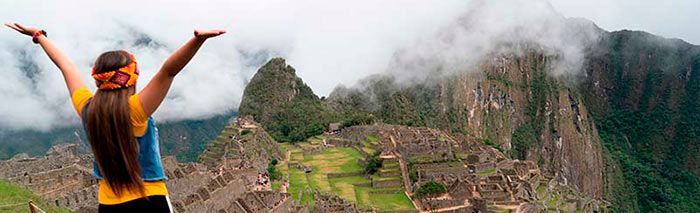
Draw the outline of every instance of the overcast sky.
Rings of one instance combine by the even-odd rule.
[[[549,18],[557,19],[556,13],[568,17],[582,17],[592,20],[606,30],[632,29],[647,31],[667,37],[680,38],[695,44],[700,43],[700,32],[695,21],[700,20],[700,1],[682,0],[660,1],[638,0],[607,1],[603,0],[575,1],[551,0],[551,8],[545,0],[504,0],[500,1],[466,0],[382,0],[323,1],[301,0],[219,0],[211,1],[189,0],[167,0],[147,1],[131,0],[109,1],[75,0],[71,1],[1,0],[0,22],[17,22],[40,27],[48,31],[49,37],[77,64],[90,88],[95,90],[88,72],[96,56],[107,50],[124,49],[135,54],[142,71],[137,88],[142,88],[170,53],[191,37],[193,28],[225,28],[229,34],[208,41],[195,58],[178,77],[163,105],[154,116],[160,121],[202,118],[228,112],[237,107],[246,82],[262,62],[270,57],[284,57],[319,96],[327,96],[338,83],[351,86],[358,80],[372,74],[385,72],[398,50],[420,59],[426,54],[439,55],[452,52],[440,60],[449,63],[469,59],[456,54],[466,51],[478,52],[491,36],[510,32],[502,28],[537,22]],[[31,44],[30,39],[3,27],[0,31],[0,97],[0,129],[36,129],[47,130],[57,126],[74,124],[78,122],[59,72],[38,47]],[[450,31],[457,19],[470,15],[474,13],[485,17],[473,28]],[[557,34],[551,48],[570,54],[573,62],[579,57],[577,45],[571,46]],[[556,28],[532,28],[558,33],[560,21],[554,21]],[[137,45],[143,36],[153,39],[155,43]],[[26,67],[37,67],[33,71],[27,74]],[[445,34],[449,35],[451,42],[445,42]],[[488,5],[473,9],[479,3]],[[540,37],[540,33],[525,34]]]
[[[552,4],[559,12],[568,17],[584,17],[593,21],[601,27],[609,31],[625,29],[640,30],[671,38],[679,38],[694,44],[700,44],[700,12],[700,0],[580,0],[549,0]]]

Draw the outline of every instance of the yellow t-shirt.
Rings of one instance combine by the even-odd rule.
[[[99,182],[98,202],[101,204],[110,205],[123,203],[143,197],[137,192],[132,192],[124,189],[121,196],[117,196],[107,183],[106,180],[101,179]],[[149,118],[144,112],[137,93],[129,98],[130,113],[130,117],[135,137],[136,136],[142,136],[145,132],[147,128],[147,123]],[[82,110],[84,106],[94,95],[86,88],[82,88],[75,90],[72,96],[72,102],[79,116],[82,116]],[[145,193],[146,196],[161,195],[168,195],[165,183],[164,181],[144,181]]]

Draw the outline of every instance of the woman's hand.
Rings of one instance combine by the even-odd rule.
[[[162,102],[167,94],[175,76],[181,71],[194,56],[198,50],[208,38],[215,37],[227,32],[224,30],[194,30],[194,38],[192,38],[170,56],[163,64],[158,72],[145,87],[144,89],[139,92],[139,97],[144,113],[149,116],[152,115]]]
[[[195,30],[194,32],[194,36],[197,38],[201,39],[205,39],[218,36],[223,34],[227,32],[224,30]]]
[[[28,36],[33,36],[35,32],[39,31],[40,30],[34,27],[24,26],[17,23],[7,23],[4,25],[15,30],[19,32]]]
[[[75,90],[86,87],[84,82],[76,65],[61,51],[49,40],[44,36],[39,38],[39,43],[44,50],[47,55],[61,71],[62,73],[71,97]],[[17,23],[7,23],[4,25],[28,36],[33,36],[39,29],[34,27],[24,26]]]

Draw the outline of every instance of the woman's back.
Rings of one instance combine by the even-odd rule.
[[[153,119],[145,115],[139,101],[138,94],[134,94],[128,98],[128,103],[130,111],[129,115],[132,126],[132,131],[139,146],[138,153],[138,160],[141,170],[141,177],[144,181],[144,194],[147,196],[162,195],[167,195],[167,191],[165,184],[162,180],[167,180],[162,168],[158,137],[157,128]],[[98,198],[102,204],[117,204],[122,203],[142,197],[141,193],[136,193],[124,188],[119,191],[126,192],[121,195],[117,195],[114,190],[109,187],[100,187]],[[87,110],[90,106],[91,99],[95,96],[86,88],[82,88],[74,92],[72,99],[75,109],[82,120],[86,120],[87,114]],[[101,174],[96,161],[93,162],[93,173],[96,178],[100,179],[100,184],[104,186],[108,185]]]
[[[13,23],[4,25],[21,33],[32,37],[33,42],[39,44],[62,73],[75,108],[82,120],[95,158],[94,169],[94,176],[98,178],[100,187],[98,200],[100,212],[172,212],[164,181],[168,178],[164,175],[160,158],[157,128],[150,117],[162,103],[175,77],[192,58],[204,42],[209,38],[224,34],[223,30],[195,31],[193,37],[166,60],[161,68],[141,92],[136,93],[135,88],[137,78],[140,73],[134,56],[125,51],[111,51],[101,54],[94,63],[92,75],[98,89],[95,95],[90,92],[83,81],[76,65],[70,60],[48,39],[44,30]]]

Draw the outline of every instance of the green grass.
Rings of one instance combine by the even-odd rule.
[[[301,164],[312,167],[312,173],[306,173],[294,167],[279,170],[283,173],[289,174],[290,180],[290,186],[288,190],[292,195],[294,199],[297,199],[299,191],[305,190],[307,186],[313,189],[318,189],[324,192],[333,192],[348,200],[355,201],[354,196],[348,187],[352,187],[352,183],[358,182],[357,180],[349,181],[353,178],[334,178],[335,180],[330,180],[326,177],[328,173],[341,173],[362,171],[365,169],[359,165],[357,161],[363,157],[357,150],[348,147],[330,148],[316,154],[307,155],[302,152],[292,152],[291,157],[291,161],[296,161]],[[305,196],[310,196],[313,201],[313,194],[302,196],[302,200],[307,199]],[[285,161],[280,165],[286,165]]]
[[[299,162],[304,160],[304,156],[303,152],[299,151],[297,152],[291,152],[290,160],[292,161],[296,161]]]
[[[477,172],[476,173],[477,175],[481,175],[494,173],[496,172],[496,168],[492,168],[494,169],[485,170]]]
[[[391,172],[399,170],[399,168],[397,167],[389,169],[380,169],[380,172]]]
[[[0,212],[29,212],[28,201],[31,200],[40,208],[48,212],[71,212],[70,210],[62,208],[56,207],[45,202],[38,196],[34,194],[30,191],[13,184],[9,183],[4,180],[0,179],[0,206],[10,205],[12,204],[23,203],[23,205],[7,207],[1,207]]]
[[[289,172],[290,184],[288,190],[292,195],[294,199],[298,199],[299,191],[303,191],[309,184],[306,176],[304,172],[299,170],[295,168],[289,168],[290,174]]]
[[[328,135],[322,134],[320,135],[314,136],[318,138],[325,139],[333,138],[336,136],[332,135]]]
[[[372,144],[378,144],[378,140],[379,141],[377,137],[373,135],[368,134],[367,136],[366,134],[367,139],[369,139]]]
[[[304,190],[308,187],[337,195],[346,200],[359,203],[358,205],[366,207],[373,206],[384,211],[416,209],[404,193],[388,194],[370,194],[369,191],[388,190],[401,190],[401,187],[389,188],[356,187],[352,184],[367,183],[372,181],[365,178],[362,175],[328,179],[327,173],[346,173],[351,172],[364,171],[364,168],[358,164],[359,160],[364,158],[360,152],[352,148],[348,147],[329,148],[315,154],[305,154],[296,148],[283,146],[279,149],[292,151],[290,159],[299,163],[313,168],[312,173],[306,173],[295,168],[287,166],[287,162],[280,163],[280,171],[284,174],[288,174],[290,178],[290,185],[288,190],[292,195],[293,199],[298,199],[299,192]],[[313,194],[304,193],[302,196],[302,203],[308,201],[313,203]],[[376,173],[373,178],[380,180],[400,179],[400,176],[381,178]],[[303,147],[309,143],[301,143]]]
[[[311,211],[312,212],[313,212],[314,198],[312,191],[311,193],[303,193],[301,201],[302,204],[306,204],[307,202],[309,203],[309,207]]]
[[[536,189],[536,194],[539,194],[537,195],[544,193],[546,191],[546,187],[543,185],[538,185]]]
[[[351,177],[332,178],[328,180],[331,187],[331,192],[339,196],[344,199],[349,200],[347,201],[357,202],[357,196],[356,196],[353,184],[366,183],[371,182],[371,181],[361,176],[349,176]]]
[[[288,151],[296,152],[300,152],[302,150],[298,148],[289,143],[278,143],[277,145],[279,148],[280,152],[284,154],[285,153]]]
[[[558,202],[561,198],[561,196],[560,195],[556,195],[553,199],[550,200],[547,206],[550,207],[554,208],[555,207],[556,207],[557,200]]]
[[[396,193],[394,194],[369,194],[369,197],[372,203],[372,205],[382,210],[388,211],[403,210],[408,210],[415,209],[412,202],[408,198],[404,193]]]
[[[394,162],[392,163],[383,163],[383,166],[386,167],[397,167],[398,169],[398,162]]]
[[[371,146],[370,142],[365,140],[362,140],[360,141],[364,148],[365,147],[371,147]]]
[[[317,145],[323,144],[323,139],[318,137],[311,137],[313,138],[309,138],[308,140],[310,144]]]
[[[401,179],[401,176],[395,176],[385,177],[381,177],[379,173],[378,172],[376,173],[371,176],[373,180],[377,181],[386,180],[392,180]]]

